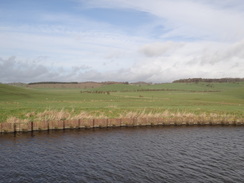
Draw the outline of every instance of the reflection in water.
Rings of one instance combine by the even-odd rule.
[[[244,127],[148,127],[146,128],[128,128],[85,130],[39,132],[33,133],[19,134],[15,137],[11,134],[0,135],[0,176],[2,182],[244,182]]]

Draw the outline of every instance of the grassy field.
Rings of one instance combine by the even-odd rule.
[[[148,85],[144,84],[140,85],[117,84],[105,85],[95,88],[88,88],[84,89],[74,88],[36,88],[16,87],[3,84],[0,84],[0,122],[6,122],[20,120],[25,121],[55,119],[64,119],[89,117],[100,118],[112,118],[131,115],[148,114],[159,114],[168,111],[172,114],[181,113],[191,113],[195,115],[205,114],[232,115],[239,119],[244,119],[244,82],[238,83],[178,83],[156,84]]]

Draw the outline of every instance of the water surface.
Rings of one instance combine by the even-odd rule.
[[[199,182],[244,182],[244,127],[158,127],[136,128],[99,129],[93,130],[76,130],[44,132],[36,132],[32,137],[31,133],[19,134],[15,137],[11,134],[0,135],[0,182],[110,182]]]

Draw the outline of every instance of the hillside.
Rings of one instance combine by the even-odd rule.
[[[212,83],[200,82],[198,83],[177,83],[155,84],[108,84],[93,88],[92,87],[84,89],[78,88],[34,88],[18,87],[0,84],[0,122],[6,121],[10,118],[26,119],[31,120],[43,120],[56,117],[61,117],[70,118],[77,115],[81,117],[87,116],[111,118],[117,117],[121,115],[125,115],[134,111],[138,112],[153,113],[158,112],[160,113],[166,110],[176,113],[180,111],[197,114],[205,113],[231,114],[241,118],[244,116],[244,82],[228,83]]]
[[[212,83],[202,82],[200,83],[175,83],[155,84],[149,84],[145,85],[135,84],[122,84],[104,85],[99,87],[93,88],[82,89],[82,92],[133,92],[160,91],[178,91],[199,92],[218,92],[235,88],[240,88],[244,87],[244,82],[236,83]]]
[[[7,101],[20,99],[29,98],[36,92],[31,91],[31,90],[21,87],[12,86],[4,84],[0,84],[0,101],[2,101],[6,100]]]
[[[220,83],[228,83],[233,82],[231,83],[240,82],[244,82],[244,78],[225,78],[215,79],[197,78],[191,78],[187,79],[181,79],[173,81],[173,83],[192,83],[205,82],[212,83],[214,82],[217,83],[215,82]]]
[[[111,81],[105,82],[96,82],[88,81],[86,82],[39,82],[26,84],[27,87],[32,88],[81,88],[79,89],[95,88],[100,87],[106,85],[121,84],[125,84],[128,82],[115,82]]]

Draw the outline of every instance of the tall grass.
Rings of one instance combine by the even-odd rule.
[[[143,111],[134,111],[124,112],[118,115],[117,119],[157,119],[161,120],[166,124],[170,124],[172,123],[181,125],[182,124],[231,124],[240,123],[244,122],[244,118],[232,114],[204,113],[199,113],[199,114],[187,112],[174,112],[166,110],[160,112],[141,110]],[[14,117],[8,118],[6,122],[17,123],[24,123],[32,121],[54,121],[67,120],[90,119],[109,119],[109,117],[104,114],[100,114],[96,115],[85,111],[81,111],[77,114],[71,111],[71,112],[63,109],[59,111],[55,110],[45,110],[44,112],[34,113],[34,112],[26,114],[26,119],[21,119]]]

